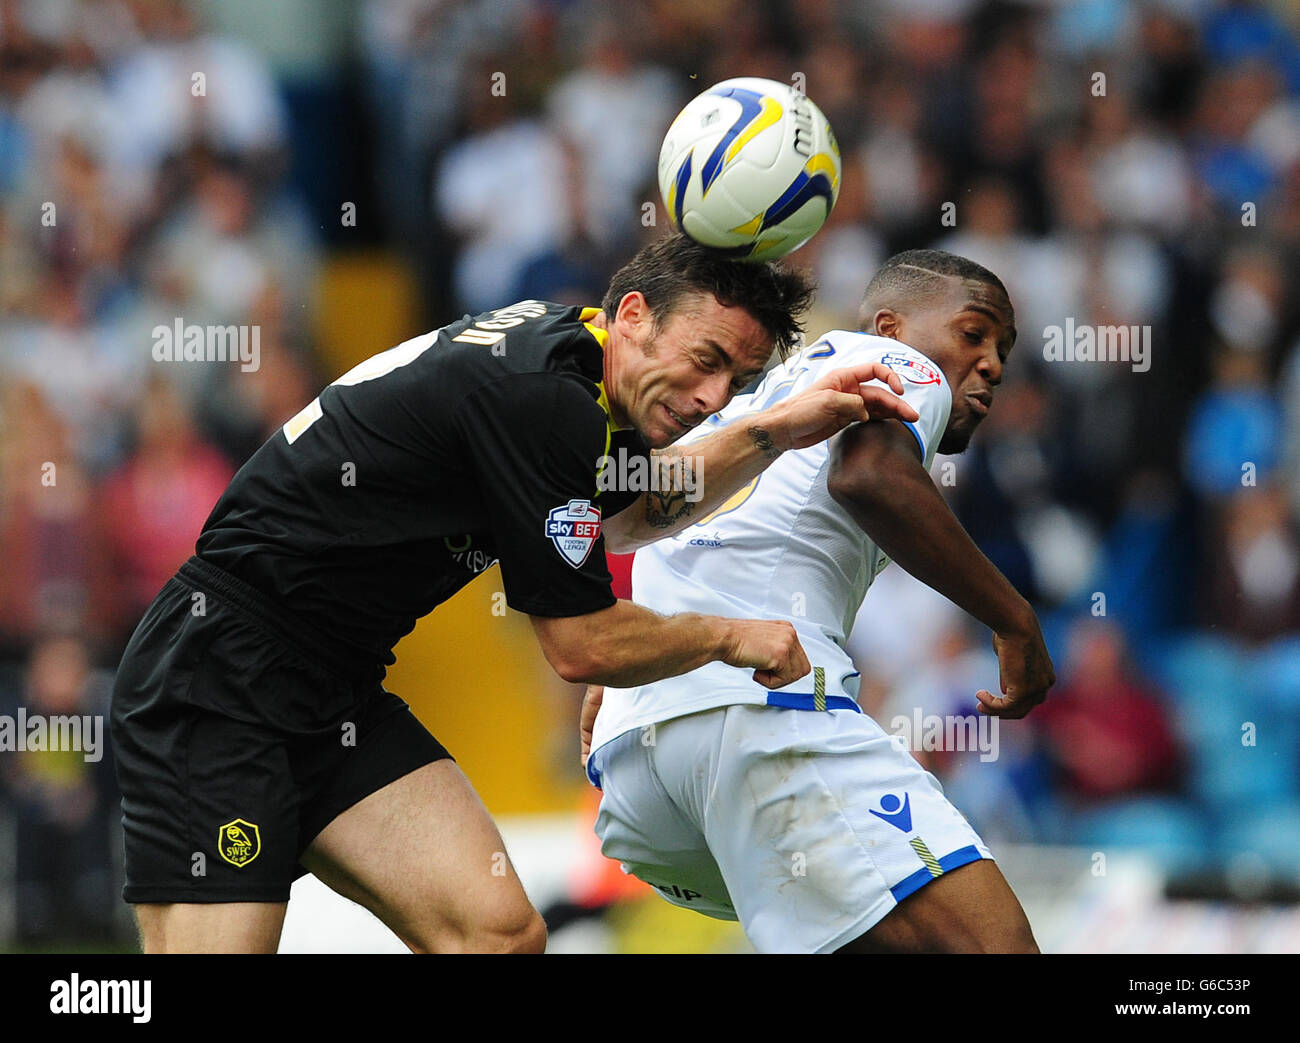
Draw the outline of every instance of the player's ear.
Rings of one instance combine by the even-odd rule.
[[[877,310],[871,320],[871,325],[866,329],[876,335],[893,339],[901,339],[902,317],[894,310],[887,308],[882,308]]]
[[[622,325],[629,331],[634,330],[651,319],[651,314],[645,298],[639,291],[630,291],[623,296],[619,302],[615,315],[615,321]]]

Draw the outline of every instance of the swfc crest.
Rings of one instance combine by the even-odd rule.
[[[222,859],[237,867],[241,867],[253,861],[260,853],[260,832],[258,826],[239,818],[219,827],[218,844],[218,851]]]

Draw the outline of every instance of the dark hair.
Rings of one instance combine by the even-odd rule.
[[[865,290],[858,320],[859,329],[863,329],[880,307],[902,308],[904,304],[919,304],[937,295],[944,290],[944,277],[953,276],[994,286],[1010,299],[1005,287],[998,276],[974,261],[942,250],[919,249],[900,252],[890,257],[873,276]]]
[[[679,232],[658,239],[644,247],[612,277],[601,306],[612,321],[622,298],[629,292],[641,292],[658,325],[662,324],[686,295],[701,292],[711,293],[723,307],[741,307],[753,317],[770,337],[783,360],[798,341],[804,327],[796,317],[810,306],[816,288],[805,273],[769,262],[738,261],[697,243]]]

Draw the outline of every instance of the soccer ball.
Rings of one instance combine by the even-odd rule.
[[[828,121],[812,101],[786,84],[761,78],[736,78],[717,84],[688,103],[670,126],[661,149],[658,167],[659,186],[672,225],[700,244],[716,248],[737,259],[760,261],[784,256],[809,240],[826,221],[839,193],[842,158]]]

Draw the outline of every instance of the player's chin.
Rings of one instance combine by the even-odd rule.
[[[981,418],[969,416],[955,424],[951,424],[945,432],[937,448],[937,453],[945,455],[956,455],[966,451]]]
[[[655,430],[648,431],[643,429],[639,432],[651,450],[661,450],[668,447],[676,440],[676,436],[667,434],[661,431]]]
[[[651,448],[657,450],[664,449],[676,442],[686,434],[687,430],[674,425],[670,426],[660,427],[648,432],[644,431],[642,433]]]

